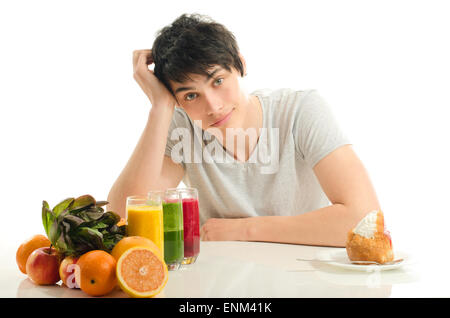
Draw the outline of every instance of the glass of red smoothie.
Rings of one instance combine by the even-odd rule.
[[[200,223],[199,216],[198,193],[197,188],[177,188],[180,194],[182,200],[183,212],[183,219],[184,241],[184,258],[182,264],[186,265],[195,263],[200,251]]]

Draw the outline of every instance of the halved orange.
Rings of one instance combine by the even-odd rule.
[[[133,297],[145,298],[155,296],[161,292],[165,286],[168,280],[168,271],[167,266],[158,251],[151,247],[137,246],[128,249],[119,257],[116,268],[116,275],[118,284],[124,292]]]

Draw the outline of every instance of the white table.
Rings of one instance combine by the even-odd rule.
[[[201,250],[197,263],[184,267],[178,271],[169,272],[169,279],[164,291],[157,297],[174,297],[179,298],[202,297],[289,297],[450,297],[448,288],[450,281],[445,264],[431,268],[429,263],[424,262],[420,255],[414,255],[413,260],[410,264],[394,270],[375,273],[350,271],[334,267],[326,263],[308,262],[298,262],[297,258],[312,258],[323,257],[330,252],[335,252],[336,248],[256,242],[201,242]],[[1,269],[0,284],[0,297],[89,297],[80,290],[75,290],[60,286],[36,286],[11,261]],[[118,289],[106,297],[128,297]],[[3,256],[15,260],[15,250],[11,249]]]

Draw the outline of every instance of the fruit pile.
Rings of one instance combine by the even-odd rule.
[[[44,200],[42,212],[43,222],[47,237],[41,234],[35,235],[20,245],[16,254],[16,261],[21,272],[27,275],[35,283],[39,285],[53,285],[60,282],[69,288],[78,288],[87,294],[93,296],[105,296],[118,286],[131,297],[153,297],[160,293],[166,285],[168,278],[168,271],[167,266],[158,247],[149,239],[137,236],[126,237],[125,221],[112,211],[104,212],[101,206],[106,205],[106,201],[96,201],[90,194],[75,199],[71,198],[64,200],[50,210],[48,204]]]

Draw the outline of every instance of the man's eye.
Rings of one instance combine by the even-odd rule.
[[[195,93],[191,93],[191,94],[186,95],[186,100],[189,101],[193,100],[193,98],[189,98],[189,96],[197,95]]]
[[[217,83],[220,81],[219,85],[220,84],[223,82],[223,78],[220,78],[216,80],[216,84]]]

